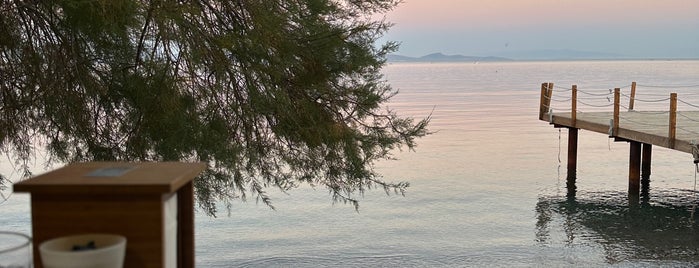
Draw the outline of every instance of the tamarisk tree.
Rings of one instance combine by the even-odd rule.
[[[34,160],[37,151],[47,151],[50,163],[66,163],[78,161],[204,161],[209,167],[195,182],[198,204],[210,214],[215,214],[218,199],[230,206],[232,200],[254,198],[272,206],[265,189],[272,187],[287,191],[303,183],[328,189],[334,201],[348,202],[357,206],[357,194],[374,187],[402,195],[409,183],[388,183],[372,169],[377,160],[390,159],[392,150],[415,147],[415,139],[427,134],[428,117],[418,120],[398,115],[383,105],[396,93],[379,73],[387,54],[396,50],[396,43],[375,44],[390,26],[381,16],[399,4],[394,0],[242,0],[226,1],[204,0],[180,1],[139,0],[3,0],[0,9],[0,148],[26,171],[28,162]]]

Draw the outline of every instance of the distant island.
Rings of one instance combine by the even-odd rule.
[[[588,51],[565,49],[538,49],[536,50],[523,50],[501,51],[497,55],[510,58],[517,60],[609,60],[630,59],[634,58],[622,54],[592,51]]]
[[[589,51],[584,51],[564,49],[542,49],[538,50],[503,51],[496,53],[492,53],[500,56],[476,56],[452,55],[448,55],[441,53],[434,53],[419,57],[414,57],[392,54],[387,56],[388,62],[495,62],[529,60],[607,60],[633,59],[624,55],[612,53]]]
[[[484,57],[475,56],[453,55],[447,55],[440,53],[434,53],[420,57],[413,57],[391,54],[386,57],[389,62],[473,62],[486,61],[490,62],[495,61],[512,61],[512,59],[497,57],[490,56]]]

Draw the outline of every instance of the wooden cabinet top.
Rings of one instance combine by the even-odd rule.
[[[59,194],[142,194],[156,193],[165,194],[174,192],[192,180],[208,166],[204,163],[160,162],[86,162],[70,164],[64,167],[14,184],[13,188],[15,192]]]

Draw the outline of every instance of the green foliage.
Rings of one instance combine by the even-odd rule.
[[[376,160],[390,158],[391,151],[402,146],[415,147],[414,139],[426,135],[428,118],[416,122],[381,107],[395,92],[379,74],[387,53],[395,50],[397,44],[389,43],[377,49],[375,42],[388,28],[390,24],[374,18],[397,5],[396,0],[320,0],[298,1],[266,0],[220,1],[69,0],[35,1],[6,0],[1,3],[0,11],[0,147],[20,164],[32,160],[36,146],[46,146],[52,161],[65,162],[101,160],[139,161],[206,161],[210,167],[196,182],[197,200],[211,215],[216,212],[216,200],[230,201],[251,196],[271,205],[264,188],[275,187],[285,191],[304,183],[328,188],[334,200],[357,204],[356,194],[377,186],[387,191],[403,193],[408,183],[385,183],[372,169]]]

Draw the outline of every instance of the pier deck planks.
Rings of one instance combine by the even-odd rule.
[[[645,143],[672,149],[692,154],[692,148],[691,143],[694,141],[699,142],[699,111],[688,111],[678,112],[677,121],[676,137],[674,147],[670,146],[671,142],[669,135],[669,116],[667,111],[631,111],[627,112],[620,112],[619,117],[619,127],[615,135],[609,136],[620,139]],[[571,113],[561,113],[545,114],[542,119],[558,127],[571,127],[605,134],[609,134],[610,126],[610,119],[613,119],[613,112],[577,112],[575,124],[572,122]]]

